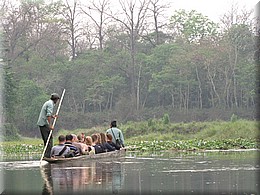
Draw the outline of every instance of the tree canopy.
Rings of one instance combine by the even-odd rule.
[[[168,7],[161,1],[139,1],[125,0],[120,1],[121,10],[114,10],[109,6],[110,0],[102,0],[97,4],[93,2],[85,3],[76,0],[70,1],[39,1],[21,0],[19,4],[14,4],[10,1],[2,1],[1,6],[2,20],[4,79],[5,83],[4,94],[4,122],[14,124],[22,134],[33,134],[41,106],[49,97],[52,92],[61,93],[64,87],[67,91],[62,110],[61,127],[67,129],[95,126],[116,118],[123,122],[130,120],[143,120],[167,114],[177,120],[176,113],[186,113],[186,120],[193,120],[194,116],[189,115],[189,111],[197,110],[196,120],[211,120],[203,115],[204,111],[210,109],[214,112],[218,109],[231,113],[238,112],[243,116],[253,118],[256,105],[256,69],[254,61],[254,40],[256,36],[252,23],[251,14],[243,14],[243,20],[228,21],[227,14],[220,24],[215,23],[197,11],[175,10],[170,18],[162,20],[163,12]],[[215,114],[214,117],[221,120],[228,116]]]

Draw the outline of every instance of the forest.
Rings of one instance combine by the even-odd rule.
[[[60,1],[26,0],[13,1],[5,0],[0,2],[1,16],[1,56],[0,67],[3,77],[1,86],[3,93],[3,108],[0,119],[6,129],[5,134],[10,135],[18,133],[22,135],[33,136],[40,135],[36,124],[42,104],[50,98],[50,94],[54,92],[61,94],[64,88],[66,92],[61,109],[57,129],[63,129],[90,128],[94,126],[105,125],[115,118],[120,124],[132,121],[143,121],[168,116],[171,122],[227,120],[234,116],[252,120],[256,119],[257,96],[256,39],[258,37],[253,10],[247,10],[234,6],[230,7],[230,11],[222,16],[219,23],[213,22],[206,16],[194,10],[188,11],[183,9],[171,11],[170,17],[166,17],[165,13],[169,11],[169,5],[162,0],[144,0],[140,1],[126,0],[118,0],[118,6],[113,6],[114,1],[110,0],[91,1],[67,0]]]

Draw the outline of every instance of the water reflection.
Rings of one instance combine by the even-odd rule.
[[[48,164],[39,168],[39,161],[25,161],[3,162],[0,165],[4,171],[5,187],[7,194],[21,194],[21,190],[25,194],[44,194],[48,195],[65,194],[146,194],[195,194],[259,194],[259,182],[258,177],[260,171],[258,158],[259,156],[259,151],[249,151],[251,152],[217,153],[195,153],[187,154],[165,153],[149,155],[130,153],[128,152],[125,158],[83,160],[67,162],[62,164]]]
[[[50,170],[49,166],[44,166],[46,167],[41,167],[40,169],[42,177],[44,181],[44,184],[42,194],[45,195],[49,195],[47,194],[52,195],[53,193],[53,183],[51,173],[51,168]]]
[[[258,176],[260,171],[257,156],[259,156],[259,152],[245,152],[241,153],[202,153],[198,155],[198,153],[190,154],[187,156],[182,155],[164,158],[159,156],[151,158],[138,156],[129,158],[127,160],[141,163],[138,166],[129,164],[126,173],[126,181],[129,185],[127,187],[133,194],[140,194],[140,192],[149,194],[151,193],[166,194],[164,193],[191,194],[195,193],[198,194],[259,194],[258,188],[259,188]]]
[[[124,175],[121,163],[119,160],[118,162],[112,161],[95,161],[88,161],[90,162],[82,161],[58,164],[50,164],[41,168],[42,176],[45,182],[43,188],[43,194],[54,194],[55,192],[64,193],[77,193],[90,191],[94,192],[103,192],[108,191],[114,194],[118,194],[122,187],[122,183],[124,183]]]

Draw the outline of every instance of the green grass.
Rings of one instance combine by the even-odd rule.
[[[217,123],[215,122],[206,129],[198,133],[194,136],[198,139],[232,139],[241,138],[248,139],[257,138],[259,135],[258,130],[257,123],[252,121],[239,120],[235,122],[225,122]]]
[[[137,124],[131,126],[130,124],[125,126],[126,132],[123,132],[127,135],[131,134],[132,136],[128,138],[129,141],[144,140],[148,141],[157,140],[167,141],[168,140],[178,140],[201,139],[211,140],[232,139],[242,138],[245,139],[253,139],[259,137],[259,132],[258,123],[255,121],[240,120],[233,122],[218,121],[210,122],[202,122],[180,123],[175,123],[167,125],[163,125],[158,123],[153,125],[158,129],[155,132],[152,127],[145,126],[145,125],[142,121],[139,128]]]
[[[201,122],[181,123],[172,123],[166,124],[161,120],[156,120],[152,119],[148,121],[138,122],[129,122],[126,124],[118,126],[123,131],[125,138],[126,146],[134,146],[136,150],[143,151],[177,150],[188,150],[211,149],[257,148],[259,148],[259,123],[255,121],[239,120],[226,122],[226,121]],[[2,142],[0,145],[0,150],[4,151],[7,154],[21,154],[42,153],[43,149],[43,143],[41,139],[27,138],[22,138],[18,141],[14,141]],[[61,134],[65,135],[70,133],[79,134],[83,132],[87,135],[97,132],[104,132],[108,128],[100,126],[101,127],[94,127],[90,129],[60,130],[56,132],[54,130],[54,144],[57,144],[57,137]]]

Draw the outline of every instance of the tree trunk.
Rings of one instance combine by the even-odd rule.
[[[211,86],[215,95],[217,96],[218,100],[218,104],[221,105],[221,100],[219,95],[217,91],[216,92],[216,88],[213,77],[210,72],[209,68],[209,64],[207,67],[208,72],[207,76],[211,84]]]
[[[182,94],[181,83],[179,86],[179,103],[180,101],[179,105],[179,109],[182,110],[182,105],[183,101]]]
[[[137,99],[136,101],[137,107],[136,106],[137,110],[139,110],[140,100],[140,86],[141,72],[142,66],[140,65],[138,73],[137,86]]]
[[[236,107],[238,107],[237,96],[236,81],[236,75],[235,70],[237,65],[238,55],[238,50],[236,45],[235,48],[235,55],[234,64],[232,72],[233,82],[233,88],[234,102]]]
[[[190,89],[190,84],[188,83],[186,95],[186,110],[188,114],[189,107],[189,103]]]
[[[173,110],[175,106],[175,102],[174,95],[175,94],[171,93],[172,105],[171,103]]]
[[[203,106],[202,99],[202,91],[201,82],[198,72],[198,70],[197,65],[195,71],[196,69],[196,75],[199,85],[199,97],[198,95],[199,101],[198,99],[199,103],[199,108],[202,109],[202,104]]]

